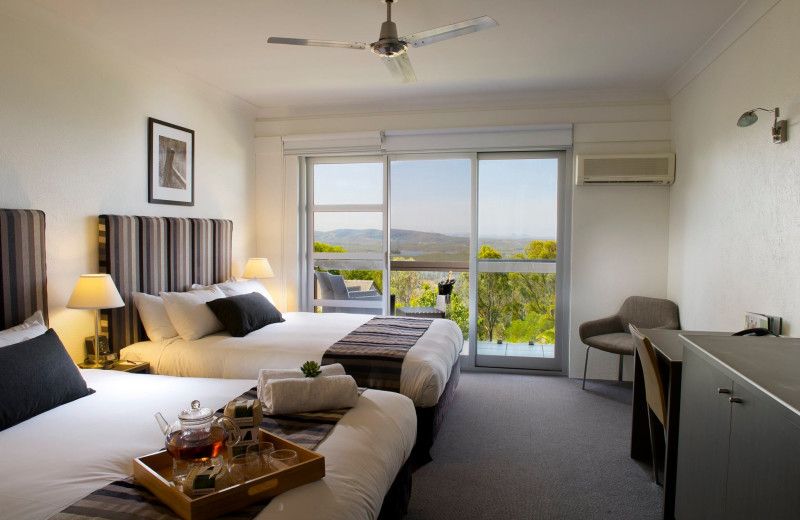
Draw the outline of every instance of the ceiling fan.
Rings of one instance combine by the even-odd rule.
[[[497,22],[490,17],[484,16],[416,33],[398,38],[396,25],[391,20],[391,5],[398,0],[382,0],[387,6],[387,21],[382,24],[379,39],[371,44],[352,42],[276,37],[269,37],[267,43],[307,46],[318,46],[357,49],[369,49],[380,57],[395,78],[404,83],[417,81],[408,56],[406,52],[409,46],[419,47],[497,26]]]

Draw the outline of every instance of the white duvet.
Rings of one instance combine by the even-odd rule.
[[[122,359],[149,362],[151,373],[177,376],[223,378],[256,379],[261,368],[295,368],[310,360],[320,362],[327,348],[373,317],[361,314],[288,312],[283,314],[286,322],[269,325],[240,338],[221,332],[191,341],[173,338],[156,342],[147,341],[134,344],[122,349],[120,355]],[[463,335],[457,324],[449,320],[435,319],[429,328],[407,354],[402,366],[400,392],[411,398],[417,407],[429,407],[435,405],[444,389],[451,371],[463,346]]]
[[[113,481],[133,475],[132,459],[161,449],[164,439],[153,415],[158,410],[171,420],[194,399],[199,399],[202,405],[216,409],[254,385],[255,381],[181,378],[84,369],[81,373],[96,393],[61,406],[0,432],[3,476],[0,480],[0,519],[42,519],[58,512],[77,500]],[[291,490],[273,499],[257,518],[282,519],[375,519],[380,509],[384,496],[412,449],[416,435],[416,416],[411,400],[399,394],[368,389],[316,450],[326,458],[326,475],[323,479]]]

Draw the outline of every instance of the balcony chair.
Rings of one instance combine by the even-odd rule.
[[[622,381],[623,355],[634,355],[634,342],[628,328],[629,324],[642,328],[680,329],[678,306],[670,300],[645,297],[641,296],[631,296],[624,301],[619,311],[615,315],[582,323],[579,327],[579,335],[582,343],[586,345],[586,349],[582,388],[585,389],[586,376],[588,364],[589,350],[592,348],[619,355],[619,363],[618,380]]]
[[[362,291],[355,287],[347,287],[343,276],[339,275],[335,275],[322,271],[315,271],[315,275],[319,285],[322,299],[329,300],[350,300],[373,301],[379,301],[383,298],[379,291],[375,290]],[[377,308],[331,307],[327,306],[322,308],[322,312],[334,312],[364,314],[374,314]]]
[[[648,420],[650,435],[651,452],[654,480],[657,485],[661,485],[658,479],[658,462],[661,457],[657,456],[656,445],[656,429],[662,430],[664,442],[663,446],[666,447],[667,431],[668,427],[665,395],[657,358],[653,347],[648,337],[643,335],[632,323],[630,329],[642,367],[648,413]],[[660,423],[660,429],[655,422],[656,418]]]

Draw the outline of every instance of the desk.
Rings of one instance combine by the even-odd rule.
[[[683,343],[679,334],[730,336],[728,332],[713,332],[655,329],[641,329],[642,333],[650,339],[658,359],[667,408],[667,420],[668,426],[664,462],[664,519],[674,520],[676,470],[679,427],[681,383],[683,352]],[[634,350],[634,366],[632,412],[631,440],[630,457],[648,464],[651,462],[651,455],[647,407],[642,369],[638,354]]]

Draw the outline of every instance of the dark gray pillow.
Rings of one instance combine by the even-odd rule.
[[[72,360],[54,330],[50,329],[44,334],[22,342],[0,348],[0,431],[8,428],[44,412],[93,393],[94,390],[89,389],[78,368]]]
[[[269,324],[284,322],[280,311],[261,294],[254,292],[253,293],[216,299],[206,303],[228,332],[234,337],[242,337]]]

